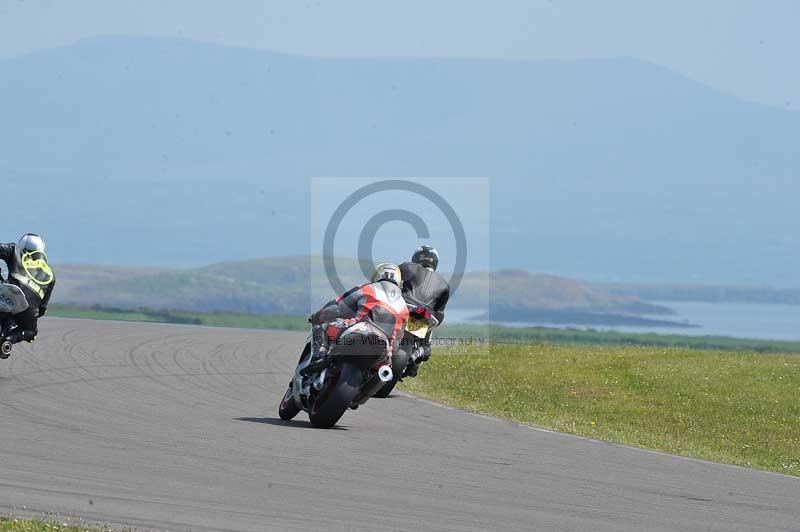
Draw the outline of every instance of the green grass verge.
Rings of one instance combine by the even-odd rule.
[[[538,345],[495,345],[490,348],[467,347],[440,350],[421,368],[419,378],[405,380],[400,386],[407,391],[454,406],[528,424],[604,440],[710,460],[775,471],[800,477],[800,358],[796,355],[771,355],[633,346]]]
[[[47,521],[36,519],[24,519],[11,516],[0,516],[0,532],[112,532],[112,529],[105,527],[90,526],[52,521]]]
[[[546,343],[596,345],[633,345],[663,347],[675,347],[702,350],[716,350],[763,353],[800,353],[800,341],[786,341],[732,338],[733,337],[672,335],[651,333],[630,333],[611,331],[564,329],[541,327],[510,327],[479,325],[444,325],[435,331],[435,336],[442,338],[484,338],[493,343],[518,343],[523,344]]]
[[[60,317],[106,320],[183,324],[222,327],[230,327],[260,329],[307,330],[308,326],[306,318],[294,316],[280,316],[225,313],[206,313],[143,309],[131,310],[113,309],[96,307],[88,308],[69,307],[55,305],[49,310],[48,315]]]

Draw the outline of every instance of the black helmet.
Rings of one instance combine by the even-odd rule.
[[[438,268],[439,256],[437,250],[431,246],[423,245],[415,251],[411,260],[414,263],[419,264],[434,271]]]

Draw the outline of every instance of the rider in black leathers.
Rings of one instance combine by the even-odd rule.
[[[423,304],[430,308],[441,325],[444,319],[444,311],[450,297],[450,287],[446,280],[435,271],[438,266],[439,258],[438,253],[432,246],[424,245],[415,251],[410,262],[402,263],[400,267],[403,284],[403,298],[410,303]],[[418,353],[413,354],[407,370],[407,375],[415,375],[419,363],[428,360],[431,353],[430,330]]]
[[[8,270],[8,282],[19,287],[27,299],[29,309],[13,316],[13,320],[17,326],[7,338],[2,339],[14,343],[22,341],[32,342],[38,333],[38,318],[45,315],[55,284],[55,278],[51,269],[46,260],[44,241],[40,236],[30,233],[22,236],[17,244],[12,243],[0,244],[0,259],[6,263]]]

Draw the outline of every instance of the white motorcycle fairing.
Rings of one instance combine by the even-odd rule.
[[[18,286],[9,284],[0,284],[0,314],[9,314],[14,315],[26,311],[28,308],[28,302],[23,292]]]

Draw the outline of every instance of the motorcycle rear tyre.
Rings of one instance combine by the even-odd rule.
[[[309,419],[313,427],[327,429],[332,428],[345,413],[361,390],[363,377],[361,370],[349,364],[343,364],[340,369],[339,375],[328,382],[314,402],[309,413]]]

